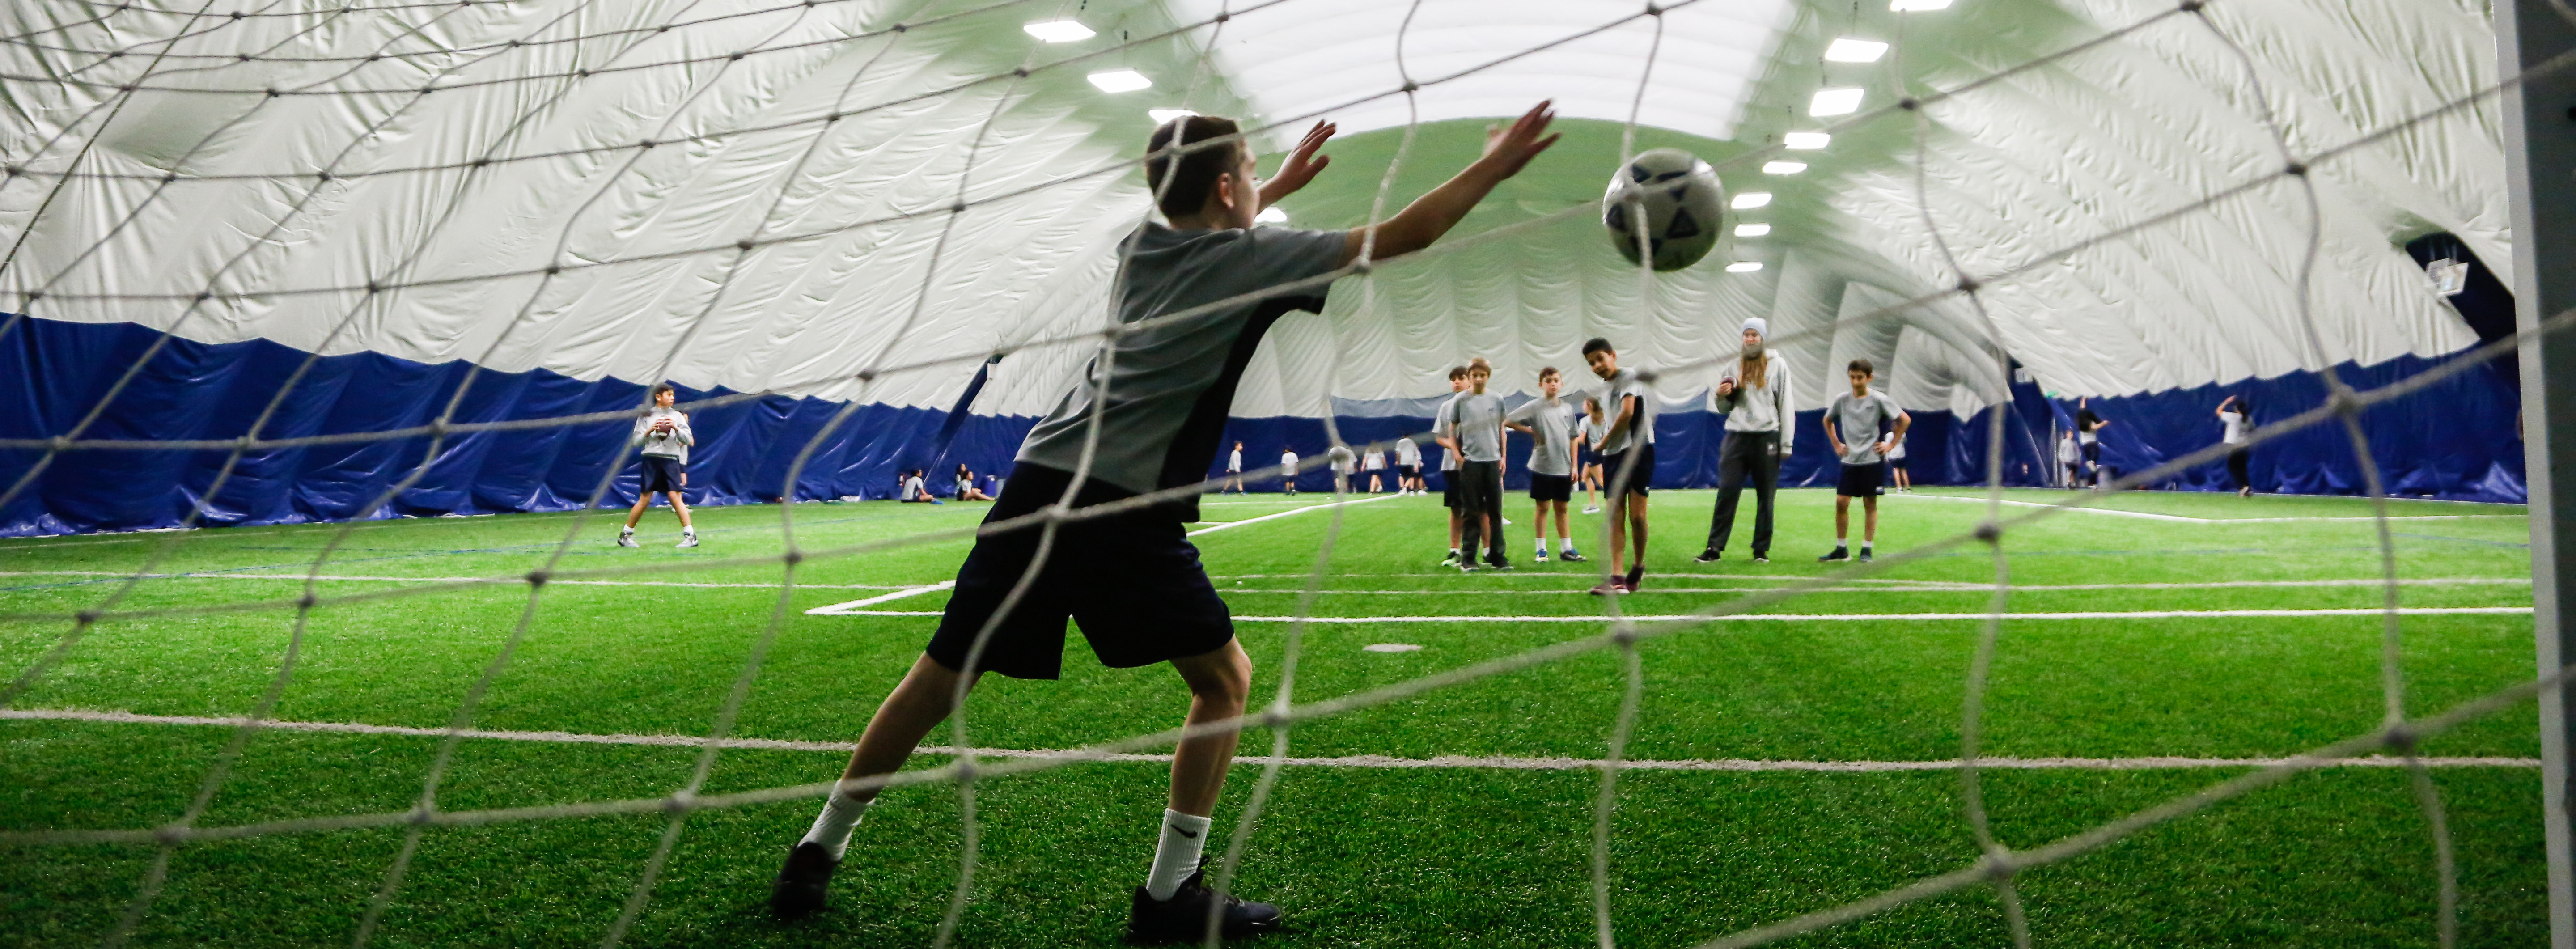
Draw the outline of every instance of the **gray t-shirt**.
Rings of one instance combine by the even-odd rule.
[[[1845,449],[1841,460],[1845,464],[1856,465],[1877,463],[1883,460],[1875,446],[1893,426],[1902,411],[1892,397],[1873,389],[1865,396],[1856,398],[1848,391],[1841,392],[1829,407],[1827,416],[1836,425],[1836,434],[1842,439]]]
[[[1421,461],[1419,446],[1410,437],[1398,439],[1396,444],[1398,462],[1399,466],[1411,466],[1418,467]]]
[[[1455,429],[1448,433],[1459,445],[1465,461],[1484,462],[1498,462],[1502,460],[1501,423],[1505,408],[1499,396],[1489,393],[1479,395],[1471,392],[1461,394],[1453,401],[1452,420]]]
[[[1528,458],[1527,466],[1529,473],[1556,476],[1571,476],[1570,444],[1576,408],[1563,400],[1553,401],[1541,398],[1528,401],[1511,413],[1507,420],[1528,425],[1533,431],[1534,443]]]
[[[1090,476],[1113,487],[1140,494],[1204,480],[1218,447],[1237,384],[1263,334],[1280,317],[1293,310],[1323,311],[1327,286],[1320,283],[1194,314],[1124,334],[1116,341]],[[1330,272],[1340,265],[1345,232],[1271,228],[1182,231],[1150,223],[1139,232],[1121,277],[1115,316],[1121,325],[1131,325]],[[1016,460],[1069,472],[1078,467],[1101,369],[1097,356],[1072,391],[1027,435]],[[1157,507],[1182,521],[1197,521],[1197,499],[1193,495]]]
[[[1650,386],[1639,380],[1635,368],[1623,368],[1604,381],[1604,387],[1596,396],[1603,409],[1604,424],[1615,424],[1621,410],[1623,399],[1630,396],[1638,398],[1636,411],[1627,428],[1605,436],[1597,450],[1606,455],[1619,454],[1638,444],[1650,445],[1654,443],[1654,421],[1656,397]]]
[[[1435,411],[1432,431],[1437,435],[1448,436],[1450,427],[1454,424],[1457,401],[1465,395],[1461,393],[1455,393]],[[1439,470],[1444,472],[1457,470],[1460,452],[1444,450]]]

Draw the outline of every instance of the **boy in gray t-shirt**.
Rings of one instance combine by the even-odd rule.
[[[1336,129],[1319,121],[1266,184],[1256,175],[1252,149],[1236,122],[1211,116],[1182,116],[1160,125],[1147,143],[1146,182],[1169,226],[1147,223],[1123,246],[1108,316],[1125,329],[1024,442],[1014,471],[964,562],[931,644],[868,722],[843,777],[774,880],[770,906],[782,918],[819,912],[854,826],[891,776],[985,670],[1021,678],[1057,677],[1068,619],[1074,620],[1103,664],[1123,668],[1170,662],[1192,695],[1186,723],[1204,727],[1242,716],[1253,669],[1184,529],[1215,454],[1238,381],[1270,324],[1292,309],[1322,312],[1326,286],[1367,248],[1374,259],[1426,248],[1553,142],[1550,105],[1543,103],[1488,138],[1482,158],[1376,227],[1329,233],[1256,227],[1260,210],[1304,186],[1327,162],[1317,154]],[[1212,918],[1225,939],[1278,929],[1278,908],[1217,895],[1197,872],[1239,734],[1214,728],[1179,742],[1151,869],[1132,895],[1128,939],[1141,942],[1196,940]],[[1161,502],[1100,516],[1095,507],[1143,495]],[[1060,500],[1073,518],[1040,524]],[[1099,427],[1095,456],[1084,457],[1095,419]]]
[[[1873,560],[1872,547],[1878,515],[1878,499],[1885,472],[1884,455],[1901,439],[1911,420],[1889,395],[1869,388],[1875,369],[1868,359],[1854,359],[1846,368],[1851,390],[1837,395],[1822,419],[1826,435],[1842,464],[1836,499],[1837,548],[1818,558],[1821,562],[1851,559],[1847,543],[1850,501],[1855,497],[1861,498],[1865,510],[1864,541],[1857,559],[1863,562]]]
[[[1468,363],[1467,388],[1449,403],[1449,425],[1442,433],[1442,442],[1459,456],[1459,465],[1451,477],[1456,484],[1454,513],[1463,527],[1461,571],[1476,571],[1473,551],[1485,549],[1485,562],[1492,569],[1510,569],[1499,530],[1502,477],[1504,407],[1500,397],[1486,391],[1491,379],[1491,366],[1481,357]]]
[[[1549,515],[1552,509],[1561,545],[1561,558],[1568,562],[1584,562],[1568,532],[1566,507],[1570,499],[1577,443],[1582,439],[1575,431],[1575,406],[1560,399],[1563,381],[1560,371],[1553,366],[1542,368],[1539,378],[1541,397],[1523,404],[1506,417],[1505,426],[1531,436],[1533,443],[1526,465],[1530,476],[1530,493],[1535,505],[1536,562],[1545,563],[1550,559],[1545,539]]]

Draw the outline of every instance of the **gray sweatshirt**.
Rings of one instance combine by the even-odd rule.
[[[1731,432],[1777,432],[1780,439],[1780,450],[1784,456],[1792,452],[1795,425],[1783,423],[1794,419],[1794,407],[1788,394],[1793,391],[1787,359],[1778,353],[1765,351],[1765,385],[1758,389],[1743,385],[1741,379],[1732,396],[1719,396],[1713,386],[1710,391],[1710,409],[1727,415],[1725,430]],[[1727,363],[1721,371],[1721,378],[1736,379],[1741,365],[1737,363]]]
[[[674,458],[683,464],[687,462],[688,450],[694,443],[687,415],[668,408],[657,407],[637,420],[630,441],[630,446],[641,446],[642,455]],[[664,418],[672,419],[673,427],[669,433],[656,434],[651,431],[654,421]]]

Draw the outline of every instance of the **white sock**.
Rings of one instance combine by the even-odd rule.
[[[1561,538],[1561,551],[1568,553],[1576,552],[1576,547],[1569,537]]]
[[[683,532],[685,536],[694,536],[694,530],[692,526],[684,526]]]
[[[634,533],[635,529],[633,526],[625,526],[621,528],[621,534],[630,534]]]
[[[855,801],[835,791],[831,796],[811,827],[800,843],[818,843],[828,849],[835,861],[843,857],[852,833],[871,803]]]
[[[1167,808],[1162,817],[1160,837],[1146,887],[1149,896],[1157,900],[1168,900],[1188,877],[1198,869],[1212,818],[1187,815]]]
[[[1867,552],[1871,551],[1874,541],[1864,540],[1861,546],[1862,551]]]
[[[1838,538],[1836,549],[1838,551],[1846,550],[1848,547],[1847,539],[1842,538]]]

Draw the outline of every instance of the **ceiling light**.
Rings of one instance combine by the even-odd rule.
[[[1809,167],[1806,163],[1794,161],[1772,161],[1764,164],[1761,169],[1765,174],[1778,175],[1788,175],[1801,173]]]
[[[1160,125],[1178,118],[1196,115],[1195,111],[1184,109],[1149,109],[1149,115],[1156,124]]]
[[[1740,224],[1734,230],[1735,236],[1749,238],[1765,236],[1771,232],[1771,226],[1767,224]]]
[[[1731,201],[1730,207],[1740,210],[1753,209],[1768,206],[1773,196],[1766,192],[1747,192],[1737,194]]]
[[[1895,12],[1911,12],[1934,11],[1945,9],[1951,6],[1953,0],[1892,0],[1889,9]]]
[[[1858,110],[1866,92],[1858,87],[1827,88],[1817,91],[1811,100],[1810,115],[1820,117],[1850,114]]]
[[[1831,134],[1820,132],[1788,132],[1783,135],[1783,144],[1786,149],[1795,150],[1820,150],[1828,147],[1831,140]]]
[[[1824,52],[1823,59],[1834,62],[1864,63],[1875,62],[1889,50],[1889,43],[1845,37],[1833,40]]]
[[[1074,42],[1090,38],[1095,35],[1094,31],[1071,19],[1030,22],[1024,26],[1024,31],[1043,42],[1052,43]]]
[[[1255,217],[1256,223],[1283,224],[1287,223],[1289,219],[1285,212],[1274,206],[1263,208]]]
[[[1090,83],[1107,93],[1121,93],[1145,89],[1152,86],[1151,81],[1140,73],[1132,69],[1121,69],[1090,74],[1086,77]]]
[[[1763,270],[1764,264],[1757,261],[1741,261],[1729,264],[1726,268],[1727,272],[1734,273],[1747,273]]]

